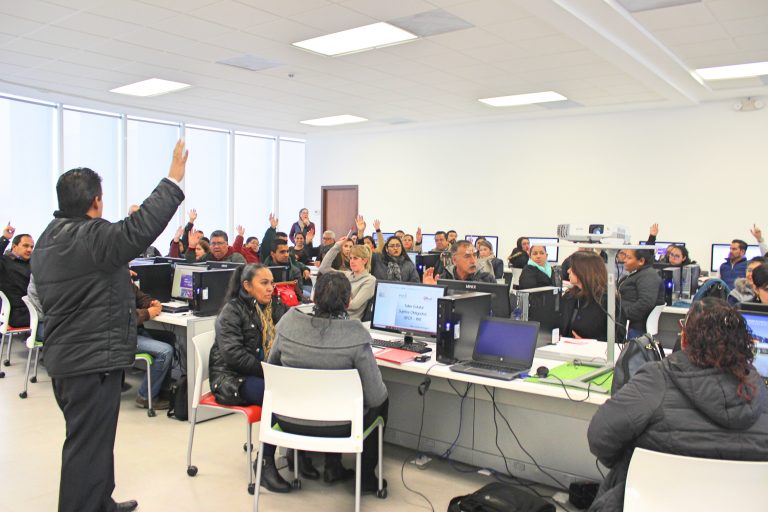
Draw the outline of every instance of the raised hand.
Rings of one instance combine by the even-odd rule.
[[[242,225],[238,225],[236,228],[237,234],[242,237],[244,236],[245,230],[243,226]]]
[[[753,227],[749,230],[758,243],[761,243],[763,240],[762,232],[760,228],[754,224],[753,223]]]
[[[175,146],[169,172],[169,177],[178,182],[180,182],[184,179],[187,159],[188,157],[188,152],[185,148],[185,143],[183,139],[179,139]]]
[[[379,219],[375,219],[373,222],[374,229],[377,231],[380,230],[381,222]]]
[[[363,216],[362,215],[358,215],[355,219],[355,224],[357,228],[358,232],[364,232],[366,225],[366,223]]]
[[[315,230],[314,229],[310,229],[309,231],[308,229],[305,239],[305,243],[308,244],[312,242],[314,238],[315,234]]]
[[[11,226],[10,220],[7,225],[3,230],[3,237],[7,239],[7,240],[11,240],[13,237],[15,233],[15,228]]]
[[[659,231],[659,227],[658,223],[655,223],[651,225],[650,230],[650,235],[655,236],[657,236]]]
[[[202,231],[198,231],[196,230],[189,233],[189,249],[195,249],[198,244],[202,238],[203,234]]]
[[[423,279],[422,280],[423,284],[427,284],[436,285],[437,281],[434,274],[435,270],[434,267],[430,267],[425,270],[423,275]]]
[[[180,226],[176,231],[172,240],[176,243],[178,243],[184,231],[184,227]]]
[[[275,213],[270,213],[269,218],[269,220],[271,228],[276,229],[278,225],[278,218],[273,214]]]
[[[341,236],[337,241],[337,243],[342,244],[347,240],[348,240],[348,237],[346,236]]]
[[[196,209],[192,208],[188,213],[189,219],[189,223],[194,224],[194,223],[196,220],[198,215]]]

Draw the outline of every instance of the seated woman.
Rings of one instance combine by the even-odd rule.
[[[629,327],[626,338],[632,338],[640,336],[646,332],[646,322],[649,315],[656,305],[664,304],[664,293],[662,279],[653,268],[654,256],[654,250],[625,249],[624,269],[628,273],[620,278],[618,282],[618,291],[620,298],[621,315],[620,320],[622,326],[629,320]]]
[[[697,263],[690,259],[688,250],[685,246],[672,244],[668,247],[665,255],[663,259],[654,265],[656,268],[677,267],[683,267],[681,266]]]
[[[419,283],[420,279],[415,266],[408,255],[403,250],[403,245],[401,239],[393,236],[385,242],[383,253],[373,253],[372,260],[373,275],[377,280],[402,281]]]
[[[623,511],[624,491],[628,469],[635,447],[667,453],[694,457],[733,460],[768,461],[768,391],[753,364],[753,342],[744,319],[734,308],[721,299],[705,298],[692,305],[685,322],[681,337],[682,350],[674,353],[662,361],[647,363],[615,394],[597,410],[589,425],[588,438],[591,452],[611,470],[602,484],[590,511]]]
[[[336,370],[347,369],[356,369],[359,374],[364,396],[364,426],[368,426],[380,415],[386,422],[388,409],[388,395],[372,351],[370,333],[360,322],[349,318],[347,307],[351,300],[351,284],[341,273],[333,272],[321,276],[317,281],[315,289],[315,305],[313,314],[304,313],[295,308],[290,310],[277,325],[277,336],[269,358],[268,363],[298,368]],[[378,463],[378,433],[377,429],[365,439],[363,446],[361,477],[361,492],[368,493],[377,491],[378,481],[374,471]],[[309,434],[349,436],[349,426],[314,426],[287,424],[280,420],[281,427],[287,431],[308,435]],[[329,483],[350,478],[355,473],[341,465],[341,454],[325,454],[324,481]]]
[[[595,339],[606,342],[607,336],[606,292],[607,286],[607,269],[601,257],[593,252],[576,252],[571,255],[571,264],[569,268],[569,281],[572,287],[563,294],[560,304],[561,312],[560,334],[565,337]]]
[[[365,315],[369,301],[373,298],[376,286],[376,278],[370,274],[371,262],[371,252],[365,245],[358,245],[350,246],[349,270],[339,271],[334,270],[331,263],[341,251],[343,246],[350,242],[343,236],[327,253],[318,270],[319,274],[342,272],[350,282],[352,289],[350,302],[347,309],[350,318],[361,320]]]
[[[262,362],[267,359],[275,339],[275,325],[287,310],[273,294],[273,277],[271,271],[261,263],[235,267],[227,295],[228,300],[222,308],[215,322],[215,341],[210,351],[209,362],[210,387],[218,403],[226,405],[261,405],[263,401],[264,385]],[[264,451],[261,485],[272,492],[289,492],[292,488],[278,473],[274,460],[275,446],[265,444]]]
[[[752,272],[752,280],[754,285],[755,295],[754,302],[759,302],[764,304],[768,304],[768,264],[765,263],[755,268]]]
[[[339,252],[336,253],[330,260],[332,269],[340,271],[349,271],[350,269],[349,264],[352,248],[356,243],[351,239],[347,239],[344,236],[344,241]],[[328,256],[329,250],[324,257],[323,262]]]
[[[478,259],[477,264],[479,269],[492,275],[497,279],[501,279],[503,276],[504,265],[502,260],[494,256],[493,247],[485,238],[479,237],[474,244],[478,252]]]
[[[528,238],[524,237],[521,237],[517,239],[515,250],[510,254],[508,260],[510,268],[516,268],[523,269],[527,265],[529,258],[529,253],[530,243]]]
[[[519,282],[519,290],[549,286],[554,286],[553,273],[552,267],[547,260],[548,255],[545,246],[539,245],[535,245],[530,248],[530,258],[527,264],[523,270]]]
[[[294,234],[295,245],[289,249],[289,254],[297,261],[305,265],[309,265],[311,264],[314,253],[312,245],[312,232],[306,236],[302,233],[298,232]],[[307,242],[306,237],[310,239]]]

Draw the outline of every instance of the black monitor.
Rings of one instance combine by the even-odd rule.
[[[187,259],[180,257],[170,257],[168,256],[164,257],[160,256],[154,258],[154,263],[169,263],[174,264],[179,263],[183,264],[187,263]]]
[[[510,285],[506,283],[493,283],[440,279],[437,286],[445,286],[448,290],[448,295],[454,295],[458,293],[475,292],[481,292],[488,293],[492,295],[490,316],[510,318],[511,316]]]
[[[558,248],[559,238],[555,237],[526,237],[529,241],[529,247],[533,247],[535,245],[541,245],[545,246],[547,250],[547,262],[558,262],[559,256],[559,246]]]
[[[246,264],[241,262],[221,261],[208,261],[204,263],[208,270],[218,269],[220,270],[229,269],[233,270],[237,268],[245,265]]]
[[[132,265],[130,268],[137,274],[137,278],[140,290],[151,297],[161,302],[166,302],[170,300],[173,280],[173,271],[171,263],[163,263],[157,264],[154,263],[150,264],[144,264]]]
[[[401,333],[410,336],[435,337],[437,330],[438,298],[445,296],[446,288],[437,286],[413,283],[377,280],[372,312],[371,328],[381,330]]]
[[[498,258],[498,236],[490,235],[466,235],[464,239],[468,241],[474,246],[476,246],[476,242],[478,238],[483,238],[487,240],[491,244],[494,255]]]
[[[440,257],[440,254],[434,253],[423,253],[415,255],[416,260],[415,265],[420,278],[422,278],[423,274],[426,269],[436,267]]]
[[[194,316],[212,316],[217,314],[226,300],[226,293],[228,289],[230,281],[234,271],[231,269],[224,269],[220,270],[206,270],[193,273],[193,288],[192,309]]]
[[[761,313],[768,313],[768,304],[763,303],[751,302],[742,302],[737,305],[738,309],[745,312],[748,311]]]
[[[272,273],[273,277],[273,281],[276,283],[284,282],[288,281],[288,268],[284,266],[269,266],[268,268]]]
[[[719,272],[719,268],[729,256],[730,250],[730,244],[711,244],[711,272]],[[763,256],[758,245],[748,245],[748,246],[745,256],[748,261],[754,257],[759,256]]]
[[[670,245],[685,246],[685,242],[674,242],[656,241],[654,245],[655,247],[655,260],[658,261],[666,255],[667,249]],[[646,241],[640,241],[640,245],[648,245]]]

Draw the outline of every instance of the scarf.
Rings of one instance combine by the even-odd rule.
[[[402,281],[401,271],[400,267],[397,262],[392,259],[387,262],[387,280],[396,281]]]
[[[540,264],[535,263],[535,261],[529,258],[528,265],[535,267],[544,273],[549,278],[551,278],[552,274],[552,268],[547,261],[544,266],[538,265]]]
[[[275,339],[275,328],[272,316],[272,304],[271,300],[270,303],[262,308],[260,304],[254,305],[262,327],[262,343],[264,356],[264,360],[267,360],[271,349]]]

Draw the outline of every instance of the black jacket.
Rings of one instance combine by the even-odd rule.
[[[533,288],[554,286],[554,281],[538,268],[531,265],[526,265],[523,269],[519,281],[519,289],[522,290]]]
[[[574,337],[574,330],[581,338],[595,339],[601,341],[606,341],[607,333],[606,296],[602,300],[602,304],[598,304],[589,298],[577,299],[573,293],[566,292],[561,296],[560,309],[561,318],[560,329],[560,335],[568,337]],[[623,329],[616,329],[623,335]]]
[[[29,311],[21,298],[27,294],[27,289],[30,281],[31,269],[30,261],[25,261],[20,258],[16,257],[13,253],[3,254],[10,241],[2,237],[0,240],[0,290],[7,296],[10,303],[11,309],[9,320],[9,325],[13,327],[28,327],[30,322]]]
[[[496,283],[494,276],[486,272],[478,271],[467,279],[465,281]],[[451,265],[440,272],[439,277],[441,279],[460,280],[455,273],[455,266]]]
[[[408,255],[403,252],[399,258],[394,258],[388,255],[381,253],[373,253],[372,258],[372,268],[371,272],[378,280],[398,280],[388,275],[389,262],[397,263],[400,273],[400,277],[399,281],[408,282],[420,283],[421,281],[415,266]]]
[[[515,249],[509,257],[508,259],[510,268],[518,268],[522,269],[525,268],[529,260],[529,255],[525,252],[521,250]]]
[[[621,324],[624,325],[629,319],[631,329],[635,329],[644,333],[646,329],[646,320],[655,306],[664,303],[664,297],[663,282],[658,273],[651,265],[647,265],[621,278],[618,283],[618,290],[621,302]]]
[[[262,324],[256,311],[257,303],[253,298],[241,291],[238,297],[230,300],[222,309],[215,322],[215,340],[209,356],[209,371],[210,385],[217,402],[227,405],[249,405],[239,396],[239,387],[247,376],[263,377],[263,370],[261,364],[265,357],[263,345]],[[272,317],[275,325],[286,311],[285,306],[275,297],[272,302]]]
[[[45,316],[45,337],[44,356],[48,373],[54,378],[70,377],[125,368],[133,364],[136,348],[136,328],[135,297],[127,265],[163,232],[184,198],[182,190],[170,180],[163,179],[141,206],[140,210],[123,220],[115,223],[87,217],[65,217],[59,211],[40,237],[32,261],[32,271]]]
[[[753,367],[748,380],[756,386],[757,394],[750,403],[744,401],[736,395],[738,379],[715,368],[702,369],[693,365],[683,351],[673,354],[661,362],[646,363],[619,392],[601,406],[591,421],[588,432],[589,449],[604,465],[611,468],[590,511],[619,511],[623,510],[624,490],[628,467],[634,448],[639,447],[655,451],[695,457],[737,460],[768,461],[768,391]],[[659,475],[659,485],[663,485],[664,476],[663,471]]]

